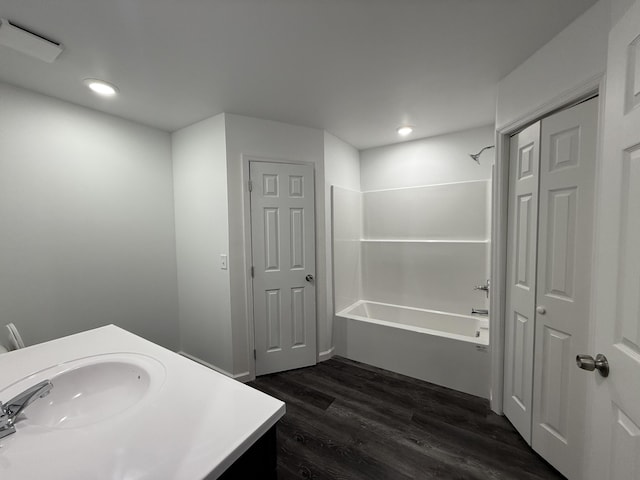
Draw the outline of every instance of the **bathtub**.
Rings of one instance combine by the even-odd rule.
[[[345,357],[484,398],[489,398],[490,372],[490,357],[488,351],[489,329],[487,318],[360,300],[336,314],[334,322],[336,345],[335,353]]]

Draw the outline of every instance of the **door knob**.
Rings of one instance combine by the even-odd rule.
[[[609,364],[607,358],[602,354],[597,354],[595,360],[592,356],[580,354],[576,358],[576,363],[578,367],[585,370],[590,371],[598,370],[598,371],[602,377],[607,377],[609,374]]]
[[[311,282],[314,280],[314,276],[311,274],[307,274],[305,278],[306,281]]]
[[[546,308],[543,306],[538,306],[537,305],[536,310],[537,313],[542,315],[546,314]]]

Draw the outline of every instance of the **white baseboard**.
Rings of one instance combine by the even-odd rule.
[[[334,353],[335,347],[331,347],[329,350],[322,352],[321,351],[318,355],[318,361],[321,362],[328,360],[333,357]]]
[[[251,375],[251,373],[247,371],[248,372],[244,372],[234,375],[234,379],[240,382],[245,383],[255,380],[255,376]]]
[[[225,370],[215,366],[205,361],[187,353],[183,351],[178,351],[178,355],[179,354],[206,367],[218,372],[224,375],[244,383],[248,381],[252,380],[250,372],[243,372],[239,374],[233,374]]]

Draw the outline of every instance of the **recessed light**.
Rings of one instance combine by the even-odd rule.
[[[397,133],[401,136],[406,136],[412,133],[413,131],[413,127],[409,126],[402,126],[397,129]]]
[[[115,86],[104,81],[96,79],[87,79],[83,81],[92,91],[100,95],[105,96],[112,96],[116,94],[118,90]]]

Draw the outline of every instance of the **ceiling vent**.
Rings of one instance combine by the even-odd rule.
[[[27,30],[11,23],[5,19],[0,19],[0,45],[5,46],[46,62],[51,63],[56,59],[63,50],[63,46],[40,35]]]

